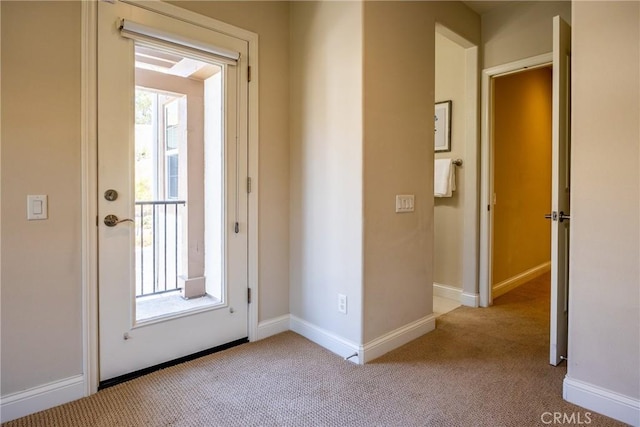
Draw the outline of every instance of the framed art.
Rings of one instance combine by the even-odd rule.
[[[452,100],[446,101],[435,103],[435,125],[434,148],[435,152],[447,152],[451,151],[451,118]]]

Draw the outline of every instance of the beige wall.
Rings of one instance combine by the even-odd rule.
[[[434,198],[434,282],[439,284],[462,288],[463,272],[463,244],[465,197],[465,167],[456,167],[456,189],[452,194],[452,198]],[[434,153],[435,158],[447,158],[469,160],[466,154],[466,77],[466,53],[463,47],[446,37],[436,32],[435,39],[435,98],[436,102],[452,100],[452,110],[451,152]]]
[[[175,5],[256,33],[259,37],[259,179],[257,184],[259,193],[259,321],[267,320],[289,313],[289,84],[289,2],[275,1],[173,1]]]
[[[2,395],[82,374],[81,264],[80,95],[80,2],[0,2],[1,14],[2,92],[2,144],[1,185],[2,195],[1,344]],[[47,194],[49,204],[49,220],[26,221],[26,198],[28,194]]]
[[[440,22],[473,43],[479,43],[480,18],[460,2],[365,2],[364,7],[364,288],[364,341],[368,342],[400,327],[423,318],[432,313],[433,254],[433,121],[435,89],[435,22]],[[415,213],[395,214],[395,194],[415,194]]]
[[[640,115],[640,4],[636,2],[575,2],[573,6],[572,187],[569,317],[569,347],[568,378],[606,389],[634,399],[640,399],[640,273],[639,269],[640,251],[640,174],[640,129],[637,121]]]
[[[433,236],[433,126],[424,117],[433,117],[434,87],[434,37],[436,20],[479,44],[479,17],[462,4],[446,2],[367,2],[363,4],[346,2],[300,2],[291,5],[292,116],[291,133],[291,314],[358,343],[364,343],[430,314],[432,310],[433,257],[431,248]],[[395,194],[416,195],[416,213],[395,215]],[[350,307],[348,316],[336,315],[336,298],[346,288]],[[352,304],[364,299],[364,312]],[[360,273],[364,266],[364,290]],[[363,46],[358,43],[364,28]],[[349,209],[341,208],[347,202]]]
[[[483,68],[488,68],[525,58],[552,52],[552,16],[560,15],[566,22],[571,23],[571,1],[515,1],[482,16],[482,34],[484,58]]]
[[[362,333],[362,170],[362,4],[358,2],[294,2],[291,6],[291,254],[291,314],[349,340],[360,344]],[[337,311],[338,293],[347,295],[347,315]]]
[[[493,286],[550,261],[550,221],[543,216],[551,211],[551,112],[552,70],[546,67],[496,78],[494,82],[494,190],[495,194],[493,238]]]

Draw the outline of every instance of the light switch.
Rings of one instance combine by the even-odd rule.
[[[47,195],[27,195],[27,220],[43,220],[48,218]]]
[[[396,213],[400,213],[413,212],[414,210],[414,195],[396,195]]]

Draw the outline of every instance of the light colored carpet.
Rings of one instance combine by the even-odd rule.
[[[548,365],[548,310],[549,286],[548,277],[533,281],[497,299],[493,307],[486,309],[459,308],[438,318],[436,330],[364,366],[353,365],[290,331],[258,342],[247,344],[160,371],[102,391],[89,397],[8,423],[7,427],[32,426],[448,426],[542,426],[541,416],[546,412],[577,413],[585,422],[588,411],[563,401],[561,397],[565,368]],[[592,426],[616,426],[622,424],[591,412],[588,416]]]

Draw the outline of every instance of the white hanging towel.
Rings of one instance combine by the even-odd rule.
[[[434,169],[434,197],[451,197],[454,190],[456,189],[455,184],[455,167],[452,162],[452,159],[448,158],[436,159]]]

